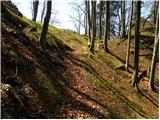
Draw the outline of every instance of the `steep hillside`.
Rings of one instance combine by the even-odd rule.
[[[109,45],[110,53],[105,53],[100,46],[99,40],[96,40],[95,50],[95,54],[90,53],[87,44],[87,37],[83,36],[64,30],[58,29],[51,25],[50,24],[47,39],[47,47],[43,50],[39,45],[38,40],[42,27],[41,23],[35,23],[22,16],[14,5],[9,2],[2,2],[1,28],[2,36],[1,34],[2,48],[2,58],[1,62],[2,68],[1,79],[2,81],[1,90],[2,118],[82,118],[150,118],[158,118],[159,114],[159,109],[158,97],[159,99],[158,63],[156,66],[156,79],[155,84],[157,91],[157,93],[148,90],[148,76],[147,76],[139,82],[140,93],[137,92],[136,88],[132,87],[129,82],[133,71],[134,41],[131,41],[131,51],[129,72],[127,72],[123,69],[116,69],[124,65],[125,62],[127,41],[118,37],[116,40],[109,41]],[[148,70],[147,66],[151,63],[151,59],[153,47],[153,37],[149,31],[146,30],[150,27],[145,28],[141,35],[140,56],[140,71]]]
[[[11,85],[20,98],[24,103],[23,103],[27,109],[26,111],[23,106],[24,105],[20,105],[19,101],[12,96],[8,95],[6,91],[2,91],[2,118],[21,118],[34,117],[38,118],[45,117],[44,109],[58,101],[61,95],[58,89],[58,85],[54,82],[58,79],[63,79],[63,72],[65,71],[64,58],[63,58],[67,49],[72,50],[71,48],[66,46],[55,36],[51,32],[47,37],[48,44],[47,49],[43,50],[38,46],[37,40],[40,34],[41,24],[32,22],[21,16],[15,7],[9,2],[2,2],[2,45],[2,83]]]

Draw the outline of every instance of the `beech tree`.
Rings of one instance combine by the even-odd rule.
[[[149,87],[151,90],[155,90],[154,83],[154,79],[155,71],[156,61],[158,49],[159,43],[159,33],[158,35],[159,31],[159,13],[157,9],[157,18],[156,22],[155,37],[154,48],[153,53],[151,66],[150,75],[149,83]]]
[[[138,88],[137,84],[138,80],[137,82],[138,78],[139,63],[139,50],[140,36],[140,30],[139,32],[140,28],[140,19],[141,5],[141,1],[137,0],[136,1],[136,13],[135,28],[135,41],[134,56],[134,69],[131,83],[133,87],[134,85],[135,87],[135,83],[137,88]]]
[[[46,16],[45,16],[43,25],[41,33],[39,40],[42,47],[46,46],[45,45],[45,41],[48,29],[48,27],[51,15],[52,1],[51,0],[47,0],[47,9]]]
[[[38,10],[39,1],[37,0],[33,0],[33,13],[32,20],[35,21],[36,21]]]
[[[128,37],[127,50],[126,63],[125,67],[128,72],[129,57],[130,55],[130,47],[131,33],[132,19],[133,5],[133,1],[131,1],[130,4],[130,13],[129,24],[128,28],[129,26],[128,31]]]
[[[153,18],[152,18],[154,23],[156,24],[156,18],[158,11],[158,3],[159,5],[158,1],[154,1],[153,10]]]
[[[88,47],[90,47],[91,41],[91,21],[90,8],[90,1],[88,1],[90,0],[86,1],[87,11],[87,15],[86,13],[88,20],[87,18],[88,22],[88,29],[87,27],[88,31],[87,29],[88,33]]]
[[[85,35],[89,34],[87,32],[88,22],[87,9],[87,1],[85,1],[85,9],[84,22],[85,34]]]
[[[73,15],[69,15],[73,22],[76,29],[77,29],[77,33],[80,34],[81,28],[82,25],[85,29],[86,25],[86,21],[85,18],[86,20],[85,15],[86,14],[85,7],[85,3],[84,2],[82,3],[71,2],[68,4],[72,5],[72,10],[73,8],[74,14]],[[83,16],[84,14],[84,18],[83,20]]]
[[[125,28],[125,1],[121,1],[121,31],[122,29],[121,34],[122,32],[122,37],[125,37],[126,33]]]
[[[110,25],[110,20],[109,7],[110,1],[105,1],[106,5],[106,14],[105,12],[106,17],[105,30],[104,43],[104,49],[107,53],[109,51],[108,48],[107,43],[109,39],[109,35]]]
[[[91,1],[92,7],[92,13],[91,18],[92,22],[91,31],[92,29],[91,36],[91,40],[90,51],[93,52],[94,46],[96,35],[96,1]]]
[[[99,39],[102,39],[102,1],[100,1],[100,6],[99,19]]]
[[[46,7],[46,1],[43,1],[42,9],[41,14],[41,20],[40,20],[42,24],[44,16]]]

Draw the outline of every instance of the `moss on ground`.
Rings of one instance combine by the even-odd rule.
[[[48,79],[48,78],[45,74],[41,69],[37,68],[35,72],[35,76],[34,76],[35,78],[34,79],[37,84],[38,89],[36,90],[38,90],[40,99],[39,99],[42,105],[44,106],[48,105],[46,106],[49,106],[54,103],[57,99],[59,99],[61,95],[60,94],[55,88],[52,83],[50,79]]]

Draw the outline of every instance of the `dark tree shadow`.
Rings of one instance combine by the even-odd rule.
[[[84,65],[80,65],[81,67],[82,67],[92,74],[94,74],[94,76],[100,80],[103,85],[105,85],[106,90],[110,89],[108,90],[113,91],[114,91],[122,101],[126,103],[126,105],[132,109],[134,111],[140,115],[145,118],[147,118],[146,114],[145,116],[144,113],[140,112],[135,108],[134,104],[131,104],[133,103],[129,100],[117,90],[102,77],[91,65],[83,61],[83,63],[81,60],[82,64],[86,64]],[[77,62],[76,64],[76,61],[79,62],[81,61],[75,58],[72,58],[75,64],[79,65]]]
[[[147,99],[154,105],[157,107],[159,107],[159,104],[157,100],[156,100],[150,95],[146,92],[141,90],[139,91],[140,95],[141,95],[145,97]]]

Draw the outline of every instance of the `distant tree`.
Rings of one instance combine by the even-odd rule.
[[[140,28],[140,20],[141,6],[141,1],[137,0],[136,1],[136,13],[135,28],[135,41],[134,56],[134,69],[131,83],[134,87],[136,85],[137,89],[138,88],[137,84],[138,80],[137,82],[138,79],[138,75],[139,65],[139,50],[140,36],[140,30],[139,32]]]
[[[118,24],[120,23],[120,24],[122,23],[118,21],[120,21],[120,16],[119,12],[120,14],[119,10],[121,6],[121,1],[110,1],[110,5],[109,10],[110,18],[109,23],[110,21],[110,28],[109,26],[110,30],[109,35],[110,39],[113,39],[117,37],[120,33],[118,28],[120,27],[118,26],[122,26]],[[105,37],[105,27],[106,19],[105,19],[106,17],[105,10],[106,12],[105,7],[106,6],[105,3],[106,1],[101,0],[97,5],[97,24],[98,28],[97,31],[97,35],[100,39],[100,32],[101,34],[101,40],[104,35]],[[100,25],[101,27],[101,32],[100,29]]]
[[[133,5],[133,1],[131,0],[130,3],[130,13],[129,24],[128,28],[129,26],[128,31],[128,39],[127,50],[126,63],[125,67],[128,72],[129,59],[130,53],[130,47],[131,33],[132,19]]]
[[[85,1],[85,9],[84,22],[85,34],[86,36],[87,34],[88,21],[87,10],[87,1]]]
[[[81,6],[84,6],[84,3],[70,2],[72,3],[68,3],[72,5],[72,9],[74,10],[74,15],[69,15],[72,20],[74,23],[72,24],[76,25],[76,29],[78,30],[77,33],[80,34],[81,28],[82,25],[85,29],[85,22],[84,24],[85,20],[83,18],[83,14],[85,16],[86,13],[84,8]]]
[[[46,0],[44,0],[42,6],[41,16],[41,20],[40,20],[42,24],[43,20],[45,14],[46,4]]]
[[[110,13],[109,15],[110,12],[109,11],[110,1],[105,1],[106,7],[106,14],[105,12],[106,18],[105,29],[104,42],[104,50],[107,52],[109,52],[107,43],[109,39],[109,35],[110,31],[109,32],[110,28]]]
[[[123,1],[121,1],[121,27],[122,33],[122,37],[125,37],[126,33],[125,28],[125,0]]]
[[[102,1],[100,1],[100,5],[99,14],[99,39],[102,39],[102,9],[103,5],[102,7]]]
[[[94,46],[96,35],[96,1],[91,1],[92,7],[92,13],[91,18],[92,22],[91,31],[92,29],[91,36],[91,40],[90,51],[93,52]]]
[[[33,0],[33,13],[32,20],[35,21],[36,21],[38,10],[39,1],[37,0]]]
[[[156,23],[156,18],[158,10],[158,6],[159,2],[155,0],[154,3],[153,8],[152,6],[153,11],[153,15],[152,19],[155,25]]]
[[[109,14],[110,12],[110,35],[109,33],[110,39],[113,39],[117,37],[118,35],[119,37],[119,28],[118,30],[119,26],[120,20],[119,10],[121,6],[120,2],[121,4],[121,1],[110,1],[109,12],[110,10]]]
[[[91,43],[91,21],[90,8],[90,1],[88,1],[90,0],[86,1],[87,11],[87,15],[86,13],[88,20],[88,29],[87,27],[88,31],[87,29],[88,33],[88,47],[90,47]]]
[[[158,51],[159,41],[159,33],[158,35],[159,31],[159,13],[157,9],[157,18],[156,22],[155,37],[154,48],[153,53],[151,67],[150,76],[149,83],[149,87],[151,90],[155,90],[154,83],[155,68],[156,64],[156,60]]]
[[[51,0],[47,0],[47,9],[46,16],[45,16],[43,25],[41,33],[39,40],[42,47],[46,46],[45,45],[45,41],[48,29],[48,27],[51,15],[52,1]]]

